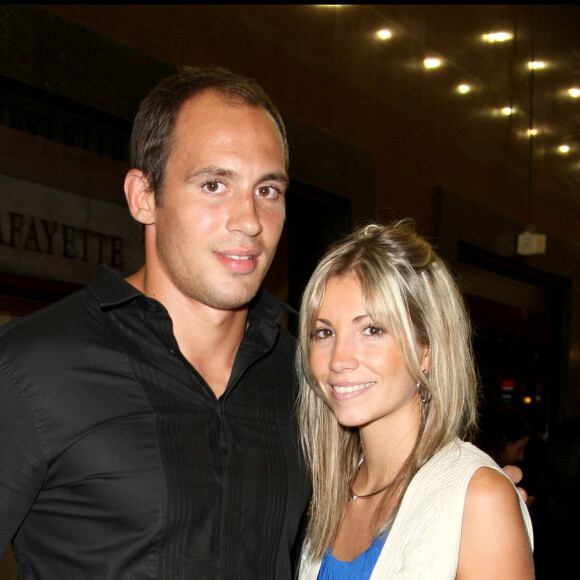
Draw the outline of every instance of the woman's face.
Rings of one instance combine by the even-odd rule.
[[[365,306],[360,281],[355,274],[331,277],[327,283],[324,298],[316,319],[312,333],[310,364],[313,373],[321,388],[327,403],[340,423],[345,426],[359,427],[396,418],[407,419],[412,416],[415,422],[420,406],[415,379],[408,372],[401,350],[388,330],[377,325],[369,315]],[[426,347],[420,354],[425,357]]]

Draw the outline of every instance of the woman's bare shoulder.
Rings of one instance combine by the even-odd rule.
[[[481,580],[502,579],[516,579],[520,580],[534,578],[532,553],[517,492],[510,480],[499,471],[486,467],[477,469],[469,484],[464,508],[458,576],[462,580],[477,578]],[[480,565],[485,561],[485,566]]]

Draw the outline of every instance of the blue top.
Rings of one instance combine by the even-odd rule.
[[[342,580],[346,579],[369,580],[380,554],[386,539],[388,533],[384,533],[377,537],[367,549],[352,561],[343,561],[337,560],[332,554],[330,545],[323,558],[318,576],[318,580]]]

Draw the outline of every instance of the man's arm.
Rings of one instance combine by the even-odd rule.
[[[45,476],[45,461],[41,446],[34,427],[34,420],[22,396],[0,360],[0,554],[4,552],[29,511],[39,491]]]

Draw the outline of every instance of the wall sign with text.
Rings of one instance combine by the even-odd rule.
[[[94,199],[6,176],[0,174],[0,271],[36,277],[83,284],[90,280],[99,264],[105,264],[120,271],[131,273],[137,270],[143,262],[142,229],[129,214],[120,183],[119,205]]]

